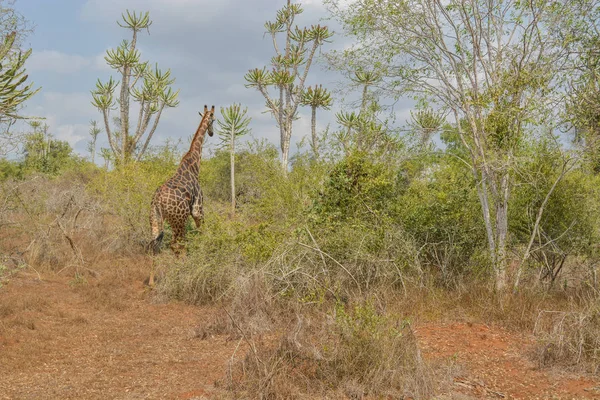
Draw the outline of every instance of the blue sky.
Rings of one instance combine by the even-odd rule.
[[[258,92],[244,87],[244,75],[250,68],[266,66],[273,54],[270,38],[264,36],[264,21],[273,19],[276,11],[284,4],[284,0],[82,0],[18,0],[15,6],[35,27],[33,34],[28,37],[25,44],[34,50],[27,64],[30,79],[43,88],[26,106],[24,114],[45,117],[51,131],[57,138],[68,141],[77,153],[85,154],[90,120],[101,120],[101,115],[91,104],[91,92],[97,79],[107,80],[111,74],[118,80],[118,75],[107,66],[103,58],[107,49],[116,47],[122,40],[128,38],[128,31],[115,24],[125,10],[149,11],[153,22],[149,34],[143,33],[137,43],[144,60],[155,62],[163,69],[170,68],[176,80],[173,88],[180,89],[180,106],[165,110],[152,143],[156,145],[163,143],[166,138],[183,139],[182,147],[186,147],[199,122],[198,112],[206,104],[218,107],[238,102],[247,107],[253,119],[251,126],[255,138],[266,138],[278,145],[278,130],[270,116],[264,113],[264,100]],[[300,26],[321,23],[331,25],[332,21],[322,21],[329,16],[320,0],[302,1],[305,11],[297,22]],[[334,72],[326,71],[321,62],[311,68],[307,84],[321,83],[326,87],[332,88],[343,79]],[[309,110],[303,110],[300,119],[295,123],[292,151],[303,136],[310,135]],[[334,113],[340,103],[333,110],[320,112],[318,129],[324,129],[327,123],[332,122]],[[345,40],[340,33],[333,37],[334,42],[324,46],[323,51],[344,45]],[[108,147],[104,133],[99,138],[98,147]],[[206,148],[213,149],[218,140],[209,139]]]

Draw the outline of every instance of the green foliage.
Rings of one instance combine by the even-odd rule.
[[[3,37],[0,46],[0,122],[5,122],[10,119],[14,119],[23,118],[18,115],[18,110],[20,106],[38,92],[40,89],[33,89],[33,83],[25,84],[28,77],[25,71],[25,63],[31,54],[32,50],[30,49],[23,53],[19,51],[15,54],[10,55],[14,50],[16,36],[18,32],[14,31]],[[3,8],[0,12],[4,12]]]
[[[600,200],[598,188],[600,183],[598,176],[587,174],[583,168],[575,168],[568,171],[556,187],[548,201],[542,218],[540,222],[539,233],[534,241],[533,257],[554,254],[573,256],[591,256],[596,250],[599,232],[597,228],[599,223],[597,210]],[[538,142],[529,145],[525,154],[525,160],[520,164],[513,201],[511,205],[511,232],[513,232],[513,246],[524,245],[529,240],[538,210],[549,190],[561,173],[564,161],[560,152],[554,143]]]
[[[73,153],[71,146],[67,142],[54,139],[49,135],[39,132],[34,132],[26,136],[24,147],[24,157],[23,167],[26,172],[39,172],[51,175],[56,175],[66,170],[71,168],[80,161]]]
[[[313,212],[317,222],[330,221],[335,224],[341,224],[353,219],[359,219],[377,224],[381,218],[385,218],[390,205],[395,197],[394,172],[385,164],[371,161],[367,154],[358,152],[342,160],[334,166],[325,184],[321,194],[315,202]]]
[[[250,132],[248,126],[251,121],[251,118],[246,116],[247,112],[247,108],[242,109],[240,104],[235,103],[225,108],[221,107],[221,114],[223,119],[216,120],[219,126],[218,133],[222,142],[222,146],[230,148],[233,142],[234,138],[245,135]]]
[[[0,158],[0,183],[8,179],[15,179],[20,180],[23,176],[23,171],[22,164],[17,161]]]
[[[236,153],[236,195],[239,207],[253,217],[265,222],[288,221],[287,216],[295,216],[303,203],[297,203],[294,191],[294,186],[290,185],[284,174],[278,166],[278,159],[277,150],[273,145],[263,142],[250,142],[240,151]],[[229,181],[230,171],[229,154],[224,151],[217,151],[213,157],[203,162],[200,175],[200,182],[206,197],[223,201],[230,201]]]
[[[482,268],[477,265],[470,265],[470,259],[481,251],[485,243],[485,233],[483,229],[482,214],[470,169],[457,159],[448,155],[433,159],[414,159],[403,164],[402,170],[406,172],[402,193],[395,205],[395,214],[416,242],[416,247],[421,248],[423,261],[441,272],[443,278],[447,279],[466,272],[471,268]]]
[[[16,177],[22,177],[26,174],[33,173],[41,173],[54,176],[60,175],[61,173],[75,169],[83,165],[84,161],[74,153],[68,142],[55,139],[50,132],[47,125],[43,125],[38,121],[32,121],[30,124],[34,131],[24,134],[23,153],[23,160],[13,161],[4,160],[3,167],[5,177],[12,175]]]
[[[31,48],[24,51],[20,47],[24,38],[29,32],[27,20],[13,8],[12,2],[0,4],[0,158],[13,152],[21,143],[22,137],[11,130],[16,120],[25,118],[21,113],[22,108],[27,100],[36,94],[41,88],[34,89],[34,84],[28,81],[25,65],[32,52]]]
[[[105,170],[96,176],[88,185],[88,190],[101,199],[107,212],[121,220],[119,235],[123,245],[129,247],[130,250],[141,249],[147,244],[149,233],[149,207],[153,194],[160,185],[174,173],[177,167],[175,161],[180,159],[176,146],[168,142],[163,146],[153,149],[146,154],[145,159],[126,168],[119,168],[109,171]]]

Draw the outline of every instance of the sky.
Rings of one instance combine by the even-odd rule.
[[[265,21],[274,19],[276,10],[285,4],[285,0],[103,0],[17,0],[14,7],[34,25],[34,31],[23,43],[34,51],[26,66],[30,78],[41,91],[30,100],[23,111],[25,115],[45,117],[51,133],[58,139],[68,141],[77,153],[86,155],[90,120],[97,120],[102,127],[101,113],[91,105],[91,92],[98,78],[105,82],[111,75],[119,81],[119,75],[107,66],[104,58],[107,49],[114,48],[131,34],[116,24],[124,10],[149,11],[153,22],[148,33],[142,32],[137,42],[142,58],[171,71],[176,80],[173,87],[180,90],[178,107],[165,109],[152,142],[160,146],[167,138],[183,140],[180,148],[186,149],[200,119],[199,113],[205,104],[219,108],[236,102],[248,107],[253,138],[265,138],[279,146],[279,132],[272,117],[265,113],[264,98],[255,90],[244,87],[244,75],[250,69],[267,65],[273,54],[271,39],[263,33]],[[332,43],[323,45],[323,52],[349,44],[334,21],[327,21],[328,13],[321,0],[306,0],[301,2],[305,11],[298,19],[297,25],[326,24],[336,31]],[[331,89],[343,82],[342,76],[325,68],[322,55],[310,71],[306,85],[320,84]],[[300,119],[295,122],[291,151],[295,152],[299,141],[310,134],[310,109],[301,109]],[[336,103],[331,111],[318,111],[318,131],[333,122],[335,113],[342,105]],[[216,147],[218,140],[214,137],[207,140],[205,150],[209,152]],[[104,131],[100,136],[97,147],[108,147]],[[137,122],[137,116],[132,113],[133,123]]]

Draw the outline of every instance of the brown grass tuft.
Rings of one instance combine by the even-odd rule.
[[[350,308],[339,304],[328,312],[320,312],[314,308],[289,310],[295,321],[286,325],[278,339],[254,341],[236,324],[242,336],[239,342],[245,342],[250,349],[244,359],[231,365],[225,384],[234,398],[267,398],[272,399],[295,398],[313,398],[317,396],[343,396],[360,399],[368,396],[397,398],[404,396],[415,398],[426,398],[433,393],[433,377],[430,369],[421,357],[416,339],[408,322],[396,317],[378,314],[369,302],[361,302]]]
[[[600,373],[600,305],[591,303],[587,308],[575,311],[541,311],[535,325],[534,333],[538,339],[538,345],[535,352],[535,356],[541,368],[545,367],[560,366],[576,370],[585,370],[595,374]]]

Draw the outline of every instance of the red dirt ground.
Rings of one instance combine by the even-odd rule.
[[[480,324],[452,323],[448,324],[424,324],[417,327],[416,334],[419,339],[424,357],[431,359],[448,359],[460,366],[464,366],[464,374],[455,378],[451,389],[450,398],[521,399],[600,399],[600,380],[573,374],[561,373],[545,369],[539,369],[530,356],[534,342],[533,337],[508,331],[500,327],[492,327]],[[466,396],[460,398],[459,393]]]
[[[195,337],[195,328],[217,311],[210,307],[197,307],[174,302],[167,304],[154,304],[137,277],[124,276],[119,279],[91,279],[84,285],[67,278],[50,275],[40,281],[36,275],[22,272],[0,288],[0,399],[203,399],[216,397],[218,390],[213,383],[223,377],[237,343],[218,336],[203,341]],[[533,341],[531,337],[515,334],[498,327],[462,323],[440,324],[429,323],[417,326],[416,331],[426,358],[442,361],[450,359],[462,372],[448,389],[435,398],[444,399],[502,398],[513,399],[567,399],[600,398],[600,380],[538,369],[528,356]]]

